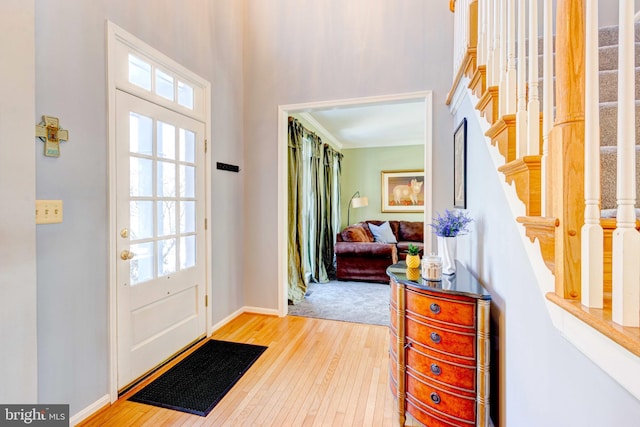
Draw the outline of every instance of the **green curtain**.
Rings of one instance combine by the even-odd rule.
[[[288,299],[294,303],[303,299],[306,291],[306,285],[303,274],[302,255],[303,239],[302,224],[303,212],[302,195],[303,177],[302,173],[303,167],[302,154],[304,129],[301,124],[289,118],[288,135],[288,247]]]
[[[319,137],[305,129],[296,119],[289,121],[289,286],[288,299],[294,303],[302,300],[309,282],[328,282],[334,273],[334,253],[335,235],[340,225],[340,196],[339,187],[341,154],[322,142]]]

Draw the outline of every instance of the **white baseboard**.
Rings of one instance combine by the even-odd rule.
[[[102,397],[77,413],[70,417],[70,426],[75,426],[97,412],[104,407],[110,404],[110,397],[108,393]]]
[[[279,316],[279,311],[276,309],[268,309],[260,307],[258,307],[244,306],[242,310],[247,313],[258,314],[268,315]]]
[[[211,326],[210,331],[214,332],[221,328],[238,316],[244,313],[260,314],[267,315],[271,315],[278,316],[279,314],[277,309],[269,309],[257,307],[244,306],[224,318],[218,322]]]

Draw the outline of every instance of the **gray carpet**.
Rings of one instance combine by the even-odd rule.
[[[304,301],[297,304],[288,306],[289,315],[336,320],[385,326],[389,326],[389,296],[390,288],[388,284],[344,281],[331,281],[327,283],[310,283]]]

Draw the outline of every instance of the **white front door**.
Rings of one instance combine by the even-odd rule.
[[[121,390],[188,345],[206,334],[205,295],[205,199],[204,124],[186,116],[124,92],[116,90],[116,211],[117,238],[116,252],[117,310],[118,389]]]

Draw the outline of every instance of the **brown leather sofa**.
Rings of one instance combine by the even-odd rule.
[[[336,275],[338,280],[347,280],[381,282],[388,283],[389,279],[386,273],[387,267],[405,259],[409,244],[420,247],[420,255],[422,257],[424,236],[424,226],[422,221],[388,221],[397,243],[390,243],[376,242],[368,224],[380,225],[387,221],[369,220],[346,227],[343,231],[337,234],[335,249],[336,261]]]

